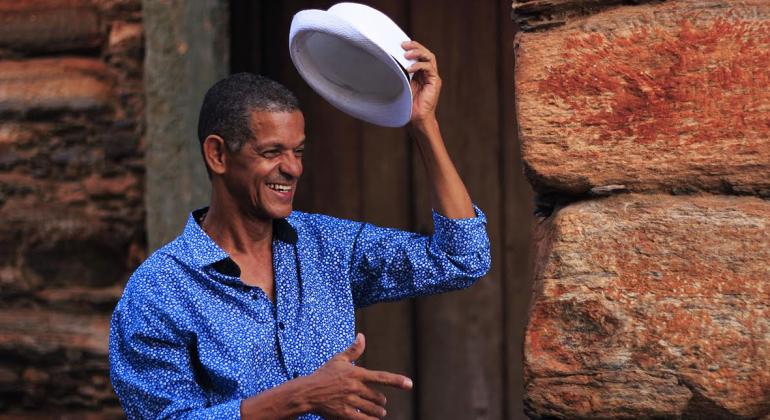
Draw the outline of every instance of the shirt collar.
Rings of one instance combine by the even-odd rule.
[[[198,222],[201,218],[208,211],[208,207],[204,207],[196,210],[190,213],[185,227],[182,234],[182,238],[186,245],[186,251],[182,257],[188,260],[188,263],[196,267],[204,267],[229,257],[229,255],[211,239],[201,227]]]
[[[195,267],[204,267],[229,258],[229,254],[216,244],[204,230],[200,226],[199,221],[208,210],[208,206],[195,210],[190,213],[185,227],[181,236],[186,245],[187,252],[183,252],[182,258]],[[273,232],[274,238],[293,245],[297,240],[297,233],[295,228],[291,225],[287,219],[277,219],[274,221]]]

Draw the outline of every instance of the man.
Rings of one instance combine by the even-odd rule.
[[[409,129],[420,149],[432,190],[435,233],[430,237],[324,216],[292,211],[292,199],[301,173],[305,122],[293,95],[277,83],[255,75],[237,74],[215,84],[206,95],[199,120],[199,139],[212,184],[211,207],[193,211],[182,234],[145,261],[132,276],[113,315],[110,342],[111,381],[129,418],[239,418],[258,419],[338,417],[360,419],[379,418],[385,416],[385,396],[370,386],[377,383],[410,390],[411,380],[401,375],[367,370],[352,364],[365,350],[364,336],[354,334],[354,308],[374,303],[465,288],[489,270],[489,246],[483,214],[475,208],[444,147],[435,115],[441,84],[434,54],[416,42],[403,43],[406,58],[418,60],[411,68],[414,103]]]

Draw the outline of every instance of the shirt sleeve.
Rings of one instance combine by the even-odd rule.
[[[351,259],[351,277],[353,297],[356,308],[380,302],[432,294],[468,287],[488,272],[491,263],[489,239],[486,230],[486,216],[478,207],[474,206],[476,217],[464,219],[451,219],[433,211],[434,233],[429,236],[363,224],[356,238]]]
[[[110,376],[113,387],[128,419],[240,419],[240,400],[235,400],[216,405],[208,404],[206,393],[196,380],[191,355],[191,340],[186,339],[168,313],[163,311],[162,302],[153,305],[153,299],[137,299],[128,292],[120,301],[113,314],[110,331]]]

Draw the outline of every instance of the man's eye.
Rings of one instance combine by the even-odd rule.
[[[267,159],[274,158],[280,155],[280,152],[276,150],[269,150],[261,153],[261,155],[265,158],[269,158]]]
[[[295,149],[294,154],[295,152],[295,156],[300,157],[302,157],[304,152],[304,148],[300,149]]]

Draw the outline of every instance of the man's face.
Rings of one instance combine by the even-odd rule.
[[[303,114],[299,111],[291,112],[278,112],[258,111],[251,114],[251,129],[254,136],[250,141],[245,142],[239,152],[229,153],[228,166],[225,181],[227,188],[241,210],[261,219],[274,219],[287,217],[292,212],[292,204],[298,180],[303,171],[302,160],[305,139]]]

